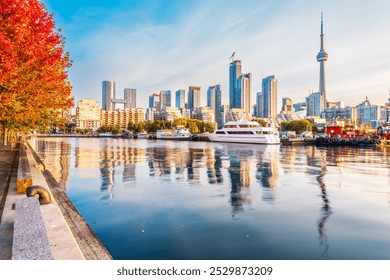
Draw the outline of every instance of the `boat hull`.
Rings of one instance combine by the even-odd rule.
[[[255,135],[253,136],[249,135],[247,136],[239,135],[241,136],[236,136],[220,134],[209,134],[208,136],[210,141],[215,142],[239,143],[252,144],[276,145],[280,144],[280,140],[277,136],[273,135],[265,135],[260,137]]]
[[[157,140],[174,140],[183,141],[187,141],[191,139],[191,137],[177,137],[171,136],[173,137],[166,136],[162,136],[160,137],[156,137]]]

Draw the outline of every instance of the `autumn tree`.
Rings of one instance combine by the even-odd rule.
[[[313,125],[307,120],[292,120],[294,121],[287,122],[283,122],[281,123],[281,127],[282,131],[294,131],[298,134],[299,134],[307,130],[308,131],[312,131],[313,127]]]
[[[52,15],[48,13],[45,6],[37,0],[0,0],[0,125],[4,132],[10,129],[17,131],[35,128],[40,125],[49,126],[57,122],[61,111],[68,109],[72,106],[73,100],[71,96],[71,86],[68,80],[67,70],[71,65],[69,54],[64,52],[64,39],[56,28]]]

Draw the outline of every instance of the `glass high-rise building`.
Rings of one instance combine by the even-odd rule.
[[[155,93],[149,96],[149,108],[154,108],[159,109],[159,103],[160,105],[159,98],[159,94]]]
[[[237,89],[237,78],[242,75],[242,70],[241,61],[239,60],[235,60],[230,63],[229,72],[229,104],[230,108],[241,108],[241,98],[240,94]]]
[[[314,92],[316,93],[312,93],[307,97],[306,98],[307,116],[320,116],[323,110],[324,99],[324,95],[323,94],[319,92]]]
[[[236,108],[240,109],[244,109],[244,110],[249,116],[251,112],[251,106],[252,84],[252,80],[251,73],[242,74],[242,66],[240,60],[235,60],[230,63],[229,74],[229,105],[230,109]]]
[[[113,100],[115,99],[115,89],[116,85],[115,82],[111,81],[103,81],[102,84],[102,109],[105,110],[111,111],[115,109],[114,106]]]
[[[245,113],[247,113],[250,117],[251,107],[252,85],[252,80],[251,73],[246,73],[248,74],[243,74],[238,77],[236,81],[236,86],[237,102],[238,108],[244,109]]]
[[[263,108],[262,104],[263,100],[262,92],[257,92],[256,95],[256,109],[255,116],[261,118],[263,117]]]
[[[180,89],[176,91],[175,96],[175,103],[176,107],[180,109],[185,108],[185,91],[184,89]]]
[[[136,108],[136,89],[126,88],[124,90],[124,99],[125,109],[131,109]]]
[[[167,106],[168,107],[171,107],[171,90],[161,90],[160,93],[159,98],[160,108],[158,109],[162,110],[165,110]]]
[[[188,109],[190,109],[191,114],[195,109],[200,107],[200,89],[202,88],[195,86],[190,86],[188,92]]]
[[[262,116],[263,118],[267,118],[276,119],[277,115],[277,86],[278,82],[275,76],[268,76],[262,80]]]
[[[222,109],[221,102],[222,98],[221,89],[219,83],[218,85],[210,86],[207,92],[207,107],[210,107],[213,112],[215,117],[214,121],[217,122],[217,123],[219,127],[223,126],[222,113],[221,115]]]

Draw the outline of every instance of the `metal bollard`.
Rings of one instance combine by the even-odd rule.
[[[34,197],[35,195],[39,195],[39,201],[40,205],[47,204],[48,204],[51,202],[51,198],[50,194],[47,189],[41,186],[37,185],[32,185],[34,186],[31,186],[26,189],[26,193],[27,197]]]

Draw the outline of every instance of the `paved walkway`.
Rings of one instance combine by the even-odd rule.
[[[0,144],[0,260],[11,259],[12,253],[12,247],[13,227],[9,224],[4,221],[10,217],[7,217],[8,213],[4,213],[4,208],[9,188],[12,183],[16,182],[16,178],[18,158],[18,152],[16,149],[12,149],[10,145],[3,146],[5,145]]]

